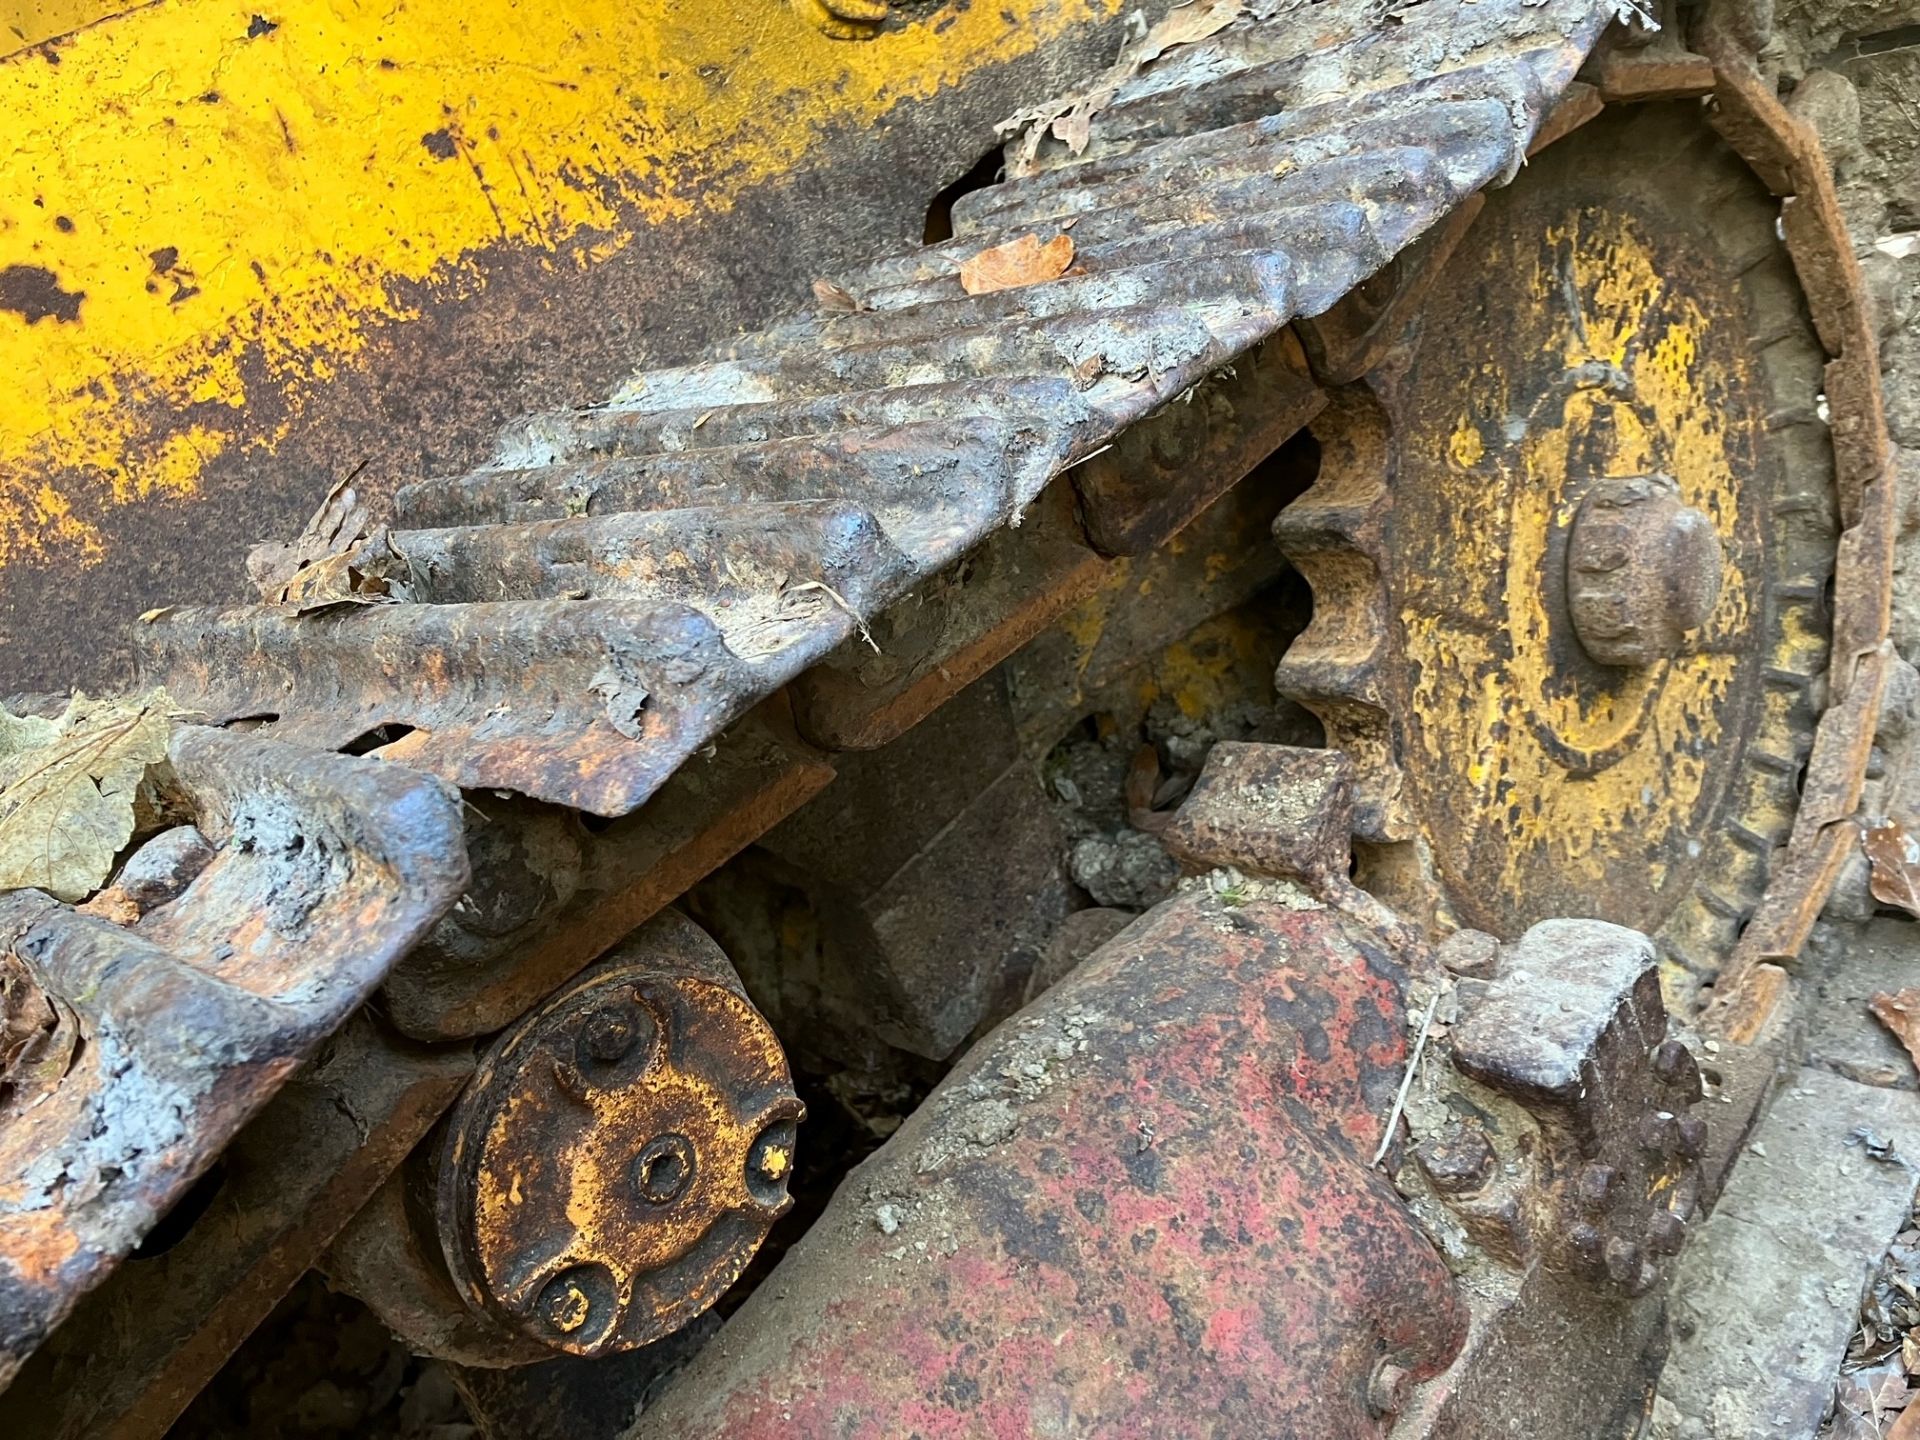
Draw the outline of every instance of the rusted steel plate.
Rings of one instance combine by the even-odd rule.
[[[1160,81],[1113,113],[1120,131],[1141,122],[1138,150],[1001,186],[956,209],[963,237],[848,276],[853,309],[799,317],[716,350],[707,359],[634,377],[601,411],[533,422],[504,443],[493,472],[414,486],[401,503],[440,528],[376,535],[356,556],[402,603],[344,616],[258,610],[162,617],[148,627],[149,673],[224,716],[278,716],[278,726],[343,743],[409,725],[384,753],[460,780],[614,814],[631,808],[752,701],[786,682],[1018,514],[1053,472],[1090,454],[1301,314],[1319,313],[1482,185],[1506,177],[1601,27],[1607,7],[1560,0],[1547,5],[1429,6],[1384,29],[1366,5],[1342,4],[1318,18],[1335,45],[1301,45],[1296,27],[1246,18],[1205,44],[1185,47],[1173,75],[1211,98],[1172,102]],[[1071,222],[1081,264],[1051,284],[968,296],[954,265],[980,248],[982,214],[998,226]],[[569,606],[604,605],[616,596],[656,606],[672,637],[670,657],[646,653],[642,613],[609,678]],[[529,654],[517,626],[552,627],[566,663],[488,665],[488,641],[512,657]],[[1284,105],[1254,83],[1282,50],[1301,61]],[[1153,521],[1162,530],[1192,512],[1192,496]]]
[[[409,770],[216,731],[185,728],[170,743],[172,765],[214,853],[183,893],[124,928],[26,890],[0,896],[0,927],[8,952],[60,1001],[72,1032],[70,1069],[12,1095],[0,1146],[0,1382],[8,1377],[85,1292],[104,1279],[316,1046],[374,990],[394,962],[456,900],[468,881],[457,798],[439,783]]]
[[[1123,432],[1109,449],[1076,467],[1071,475],[1091,542],[1106,555],[1131,556],[1155,550],[1310,421],[1327,403],[1323,392],[1305,373],[1305,360],[1291,336],[1285,334],[1238,359],[1231,368]]]
[[[157,1440],[442,1113],[472,1072],[472,1056],[464,1049],[430,1051],[391,1039],[363,1012],[339,1032],[236,1137],[201,1185],[216,1186],[184,1236],[158,1254],[131,1259],[86,1299],[27,1363],[6,1393],[11,1432],[22,1440]]]
[[[559,601],[466,606],[348,605],[300,616],[285,608],[177,610],[139,628],[141,673],[165,676],[171,694],[217,723],[272,717],[271,733],[297,743],[332,749],[397,736],[387,755],[471,789],[509,789],[598,813],[623,814],[652,794],[681,761],[752,704],[759,683],[750,669],[727,652],[713,623],[690,609],[613,601]]]
[[[1053,803],[1018,740],[1002,674],[977,682],[883,751],[845,756],[832,789],[761,839],[769,866],[715,878],[694,899],[696,917],[709,924],[777,1025],[810,1053],[852,1063],[871,1053],[875,1037],[917,1055],[944,1060],[1013,1007],[1007,1002],[1036,964],[1052,931],[1074,905],[1064,865],[1067,849]],[[764,902],[738,897],[762,880],[805,890],[810,923],[768,927]]]
[[[1378,365],[1412,320],[1432,283],[1477,218],[1485,202],[1478,193],[1467,198],[1430,231],[1317,318],[1295,322],[1315,376],[1324,384],[1347,384],[1359,379]],[[1578,106],[1569,112],[1564,101],[1548,117],[1529,145],[1529,156],[1542,147],[1548,124],[1564,125],[1568,131],[1581,123]]]
[[[1759,74],[1723,8],[1709,15],[1698,41],[1717,66],[1712,122],[1783,201],[1781,226],[1824,346],[1833,358],[1825,371],[1842,533],[1833,585],[1833,646],[1826,712],[1822,715],[1802,788],[1802,807],[1761,902],[1743,933],[1702,1020],[1710,1032],[1746,1044],[1767,1030],[1788,988],[1780,964],[1797,954],[1825,902],[1857,832],[1850,815],[1857,804],[1889,674],[1887,649],[1898,497],[1879,375],[1878,352],[1863,280],[1841,219],[1831,173],[1813,130],[1789,114]]]
[[[480,462],[497,425],[529,410],[598,399],[637,363],[665,363],[779,313],[816,278],[920,235],[930,198],[973,166],[1007,112],[1099,71],[1124,39],[1118,6],[1030,0],[990,11],[902,5],[855,44],[827,38],[825,10],[809,3],[624,11],[602,23],[556,10],[531,17],[512,1],[406,0],[399,10],[341,12],[325,0],[289,0],[256,23],[242,11],[165,16],[150,6],[35,0],[35,17],[130,11],[5,62],[0,107],[9,115],[0,293],[0,352],[22,380],[0,411],[0,475],[10,506],[0,524],[7,672],[21,688],[94,690],[124,673],[127,617],[191,592],[224,604],[247,593],[242,557],[249,542],[296,527],[333,481],[359,465],[367,493]],[[64,313],[40,316],[30,282],[36,274]],[[58,516],[33,502],[44,486],[60,500]],[[660,66],[634,72],[634,55],[660,54]]]
[[[998,531],[969,558],[963,574],[937,577],[873,621],[871,640],[844,641],[839,651],[797,679],[790,690],[798,728],[807,739],[830,750],[870,750],[889,743],[1034,637],[1092,591],[1108,567],[1086,544],[1064,481],[1047,488],[1017,527]]]
[[[475,883],[455,908],[394,969],[382,994],[386,1013],[403,1032],[426,1041],[465,1038],[497,1031],[810,798],[833,778],[827,760],[797,739],[778,696],[721,736],[708,755],[694,756],[641,810],[601,828],[588,829],[564,810],[479,796],[469,801],[467,845],[474,858]]]
[[[633,1437],[1078,1433],[1161,1437],[1220,1433],[1374,1437],[1390,1424],[1368,1405],[1370,1382],[1389,1366],[1414,1381],[1442,1369],[1465,1338],[1466,1312],[1445,1267],[1383,1178],[1366,1168],[1406,1058],[1400,978],[1375,941],[1328,910],[1185,895],[1150,913],[975,1048],[877,1156],[845,1183],[822,1219],[631,1433]]]

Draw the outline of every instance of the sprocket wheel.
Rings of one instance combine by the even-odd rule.
[[[1279,667],[1279,689],[1315,711],[1361,771],[1360,827],[1383,885],[1442,920],[1511,937],[1551,915],[1591,915],[1648,930],[1684,975],[1706,979],[1733,947],[1791,825],[1828,650],[1836,527],[1831,446],[1819,411],[1823,358],[1764,187],[1687,104],[1614,110],[1538,155],[1514,186],[1495,194],[1433,285],[1407,342],[1315,425],[1323,446],[1321,478],[1275,525],[1281,544],[1315,589],[1316,619]]]

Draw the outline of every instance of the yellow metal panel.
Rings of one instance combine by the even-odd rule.
[[[591,267],[629,245],[637,228],[727,210],[746,190],[794,167],[830,130],[877,126],[901,102],[930,95],[981,67],[1031,52],[1074,25],[1115,8],[1111,0],[1011,0],[990,6],[958,3],[857,43],[829,38],[807,12],[773,0],[721,5],[683,0],[525,5],[512,0],[253,0],[160,0],[116,15],[111,3],[58,0],[32,8],[13,34],[95,18],[98,22],[0,59],[0,106],[10,141],[0,152],[0,533],[0,561],[100,553],[94,507],[152,495],[191,496],[206,463],[236,445],[269,451],[296,424],[306,398],[352,365],[376,333],[415,314],[421,287],[455,298],[487,284],[474,254],[506,244],[549,254],[555,267]],[[263,432],[243,419],[268,389],[283,420]]]

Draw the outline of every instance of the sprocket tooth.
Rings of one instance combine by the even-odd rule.
[[[1327,743],[1348,753],[1355,763],[1355,835],[1373,843],[1410,839],[1414,831],[1403,800],[1406,779],[1398,761],[1383,671],[1390,645],[1385,584],[1377,557],[1382,514],[1390,501],[1386,480],[1385,423],[1378,405],[1364,389],[1339,392],[1315,431],[1326,434],[1316,483],[1274,518],[1275,542],[1314,592],[1314,617],[1279,662],[1274,678],[1277,691],[1315,714],[1325,727]]]

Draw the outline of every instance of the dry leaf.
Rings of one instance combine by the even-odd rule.
[[[1870,889],[1875,901],[1905,909],[1909,914],[1920,916],[1920,842],[1897,822],[1865,831],[1863,845],[1870,863]]]
[[[1039,147],[1049,133],[1064,142],[1073,155],[1083,154],[1090,140],[1093,119],[1116,98],[1121,87],[1147,65],[1175,47],[1200,41],[1217,33],[1245,12],[1245,0],[1192,0],[1169,11],[1158,24],[1124,45],[1116,60],[1088,91],[1019,112],[1000,123],[998,133],[1009,136],[1025,130],[1021,144],[1006,164],[1009,179],[1032,174]]]
[[[851,292],[834,282],[824,279],[817,279],[812,282],[812,291],[822,311],[829,314],[842,313],[855,313],[868,308]]]
[[[1871,997],[1869,1007],[1874,1016],[1904,1045],[1916,1067],[1920,1069],[1920,988],[1907,988],[1896,992],[1881,992]]]
[[[1074,244],[1070,237],[1061,234],[1042,244],[1037,234],[1029,233],[1009,242],[983,250],[959,264],[961,284],[969,295],[978,295],[1045,282],[1060,277],[1073,262]]]
[[[1141,52],[1136,61],[1136,67],[1145,65],[1176,46],[1193,43],[1210,37],[1223,29],[1245,11],[1244,0],[1196,0],[1192,3],[1175,6],[1141,42]]]
[[[370,511],[359,499],[351,484],[364,464],[333,486],[299,537],[290,543],[268,542],[253,547],[247,562],[250,576],[268,602],[299,604],[301,613],[342,603],[375,603],[390,596],[384,579],[361,564],[355,553],[368,539],[385,533],[374,525]]]
[[[117,854],[133,836],[143,787],[160,781],[166,766],[166,747],[174,717],[181,713],[162,689],[130,701],[92,701],[77,694],[58,722],[0,715],[0,889],[40,888],[69,903],[82,899],[105,883]]]
[[[1920,1406],[1909,1405],[1906,1409],[1902,1410],[1892,1424],[1884,1431],[1884,1440],[1920,1440]]]
[[[66,1073],[81,1032],[69,1006],[45,988],[31,966],[14,953],[0,953],[0,1077],[0,1094],[32,1095]]]
[[[1877,1414],[1906,1409],[1913,1395],[1903,1377],[1893,1374],[1885,1374],[1876,1378],[1869,1388],[1871,1399]]]
[[[76,907],[79,912],[95,916],[123,926],[130,926],[142,917],[137,903],[123,890],[116,885],[108,887]]]

